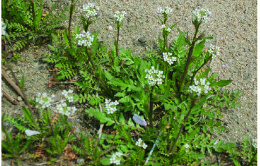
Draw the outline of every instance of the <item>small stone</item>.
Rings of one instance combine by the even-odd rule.
[[[106,29],[110,31],[114,29],[113,28],[112,26],[107,26]]]
[[[81,159],[77,159],[77,163],[80,164],[78,163],[83,163],[84,161],[84,159],[80,158]]]
[[[18,96],[17,99],[18,102],[21,102],[22,101],[22,97],[20,96]]]

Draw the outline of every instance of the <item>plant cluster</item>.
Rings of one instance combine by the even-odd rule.
[[[56,3],[49,9],[43,8],[44,2],[43,0],[2,0],[2,46],[3,46],[2,59],[3,63],[10,59],[10,54],[14,54],[11,60],[15,60],[15,61],[19,58],[15,53],[22,50],[32,42],[40,45],[42,43],[47,40],[51,40],[51,34],[55,33],[56,29],[63,29],[62,22],[67,19],[63,11],[55,11],[56,7]]]
[[[126,15],[124,11],[116,11],[114,16],[117,30],[117,36],[112,50],[108,50],[97,37],[98,34],[89,32],[89,26],[98,20],[97,15],[98,7],[91,3],[83,6],[81,18],[83,33],[79,32],[79,26],[75,27],[74,33],[71,32],[71,20],[75,5],[75,1],[71,0],[69,12],[70,16],[68,29],[52,34],[52,42],[49,46],[51,51],[44,60],[57,67],[56,76],[56,81],[69,80],[78,87],[80,94],[74,94],[72,90],[62,92],[62,99],[55,101],[55,95],[40,94],[32,102],[33,108],[27,108],[23,107],[24,117],[20,123],[9,117],[4,116],[2,121],[7,121],[17,127],[20,132],[16,136],[17,140],[13,140],[11,134],[3,142],[4,156],[19,159],[19,155],[27,149],[33,147],[28,144],[21,145],[20,137],[26,141],[41,142],[41,153],[34,158],[44,155],[42,148],[44,146],[44,151],[54,158],[58,156],[59,160],[64,155],[69,159],[84,158],[83,164],[102,165],[180,165],[213,164],[208,161],[201,162],[205,156],[217,153],[228,152],[230,159],[237,165],[244,163],[251,164],[256,162],[256,149],[248,139],[244,142],[242,157],[238,152],[234,143],[226,143],[213,138],[214,133],[219,133],[226,130],[219,120],[221,116],[221,107],[237,106],[237,98],[242,94],[238,92],[232,92],[221,91],[221,88],[230,84],[232,80],[218,80],[217,74],[210,74],[211,69],[201,70],[212,58],[220,56],[218,47],[212,45],[208,51],[204,50],[205,41],[212,39],[212,37],[205,37],[205,32],[199,32],[200,26],[209,21],[210,12],[206,9],[195,10],[193,19],[194,31],[194,37],[190,38],[178,29],[179,34],[173,43],[168,43],[168,37],[175,25],[167,26],[167,20],[173,10],[169,7],[158,9],[160,22],[162,26],[162,38],[158,37],[159,52],[150,51],[139,58],[128,49],[119,48],[119,38],[121,23]],[[99,133],[92,135],[85,135],[73,129],[70,118],[76,116],[76,107],[72,106],[75,101],[88,105],[84,112],[90,117],[94,117],[99,120],[101,125]],[[31,113],[32,109],[36,110],[37,118]],[[106,132],[102,132],[102,126],[106,126]],[[18,150],[17,146],[23,146],[22,150]],[[27,135],[22,135],[23,131]],[[68,146],[72,144],[72,149]]]

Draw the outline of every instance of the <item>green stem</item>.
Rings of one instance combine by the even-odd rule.
[[[36,31],[36,18],[35,11],[34,4],[33,0],[31,0],[32,11],[33,17],[34,30]]]
[[[180,135],[187,120],[190,114],[192,109],[195,104],[195,100],[193,100],[191,104],[190,110],[189,111],[185,117],[180,129],[178,134],[176,138],[172,147],[171,149],[170,147],[170,152],[171,150],[170,154],[174,149],[175,147]]]
[[[185,78],[187,74],[191,59],[191,58],[195,44],[196,40],[196,37],[198,32],[199,24],[198,27],[195,27],[195,33],[193,39],[192,44],[189,50],[187,61],[185,67],[183,75],[180,81],[179,88],[180,88],[179,91],[179,93],[182,89],[182,85],[185,80]]]
[[[116,47],[116,54],[118,58],[119,56],[119,47],[118,49],[119,45],[119,37],[120,27],[120,23],[118,20],[117,25],[117,34]]]
[[[150,128],[153,128],[153,116],[152,118],[153,114],[153,103],[152,98],[154,86],[153,85],[150,93],[150,101],[149,114]]]
[[[68,36],[70,46],[72,49],[71,35],[71,24],[73,12],[74,6],[74,0],[71,0],[70,13],[69,23],[68,32],[69,30],[68,34],[69,38]]]
[[[96,70],[97,71],[95,66],[91,58],[91,57],[88,52],[88,48],[86,48],[86,53],[90,62],[91,62],[91,64],[95,72],[93,73],[96,74]],[[107,87],[105,83],[100,77],[99,75],[97,76],[100,81],[105,89],[106,89],[106,90],[109,94],[109,89]]]
[[[191,80],[190,84],[192,84],[194,79],[194,78],[198,72],[203,66],[207,64],[207,63],[211,58],[211,57],[201,65],[194,73]]]

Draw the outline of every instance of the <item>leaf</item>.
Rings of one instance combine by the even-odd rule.
[[[127,88],[129,86],[123,82],[123,81],[118,78],[116,78],[111,80],[108,82],[108,83],[112,85],[120,86],[121,88],[121,90],[123,90]]]
[[[161,51],[163,51],[164,50],[164,46],[163,41],[159,36],[158,38],[158,44]]]
[[[99,111],[98,109],[91,108],[87,110],[84,111],[89,114],[91,115],[89,116],[93,116],[93,115],[98,119],[99,119],[101,123],[111,122],[108,124],[110,125],[112,125],[110,124],[115,122],[111,119],[107,117],[105,113]]]
[[[104,158],[99,161],[104,165],[110,165],[110,159],[108,158]]]
[[[105,76],[108,80],[112,80],[114,78],[109,72],[105,70],[104,72]]]
[[[24,111],[25,118],[29,121],[32,126],[34,126],[32,114],[31,113],[27,108],[23,107],[22,106],[23,113]]]
[[[193,53],[194,56],[199,56],[202,52],[203,47],[204,49],[205,40],[202,40],[200,43],[196,44],[194,48]]]
[[[213,37],[205,37],[202,39],[213,39]]]
[[[22,91],[24,88],[24,74],[23,73],[20,83],[20,87]]]
[[[232,82],[232,80],[220,80],[222,81],[218,81],[218,82],[214,84],[220,87],[222,87],[226,86]]]
[[[36,15],[35,26],[36,30],[38,30],[39,24],[41,19],[43,7],[42,5],[40,9],[38,12],[39,12],[37,16]],[[34,3],[34,7],[36,10],[36,3]]]

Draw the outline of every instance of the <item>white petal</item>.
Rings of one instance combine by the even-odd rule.
[[[40,132],[31,130],[26,129],[28,130],[25,130],[26,135],[29,136],[40,134]]]

